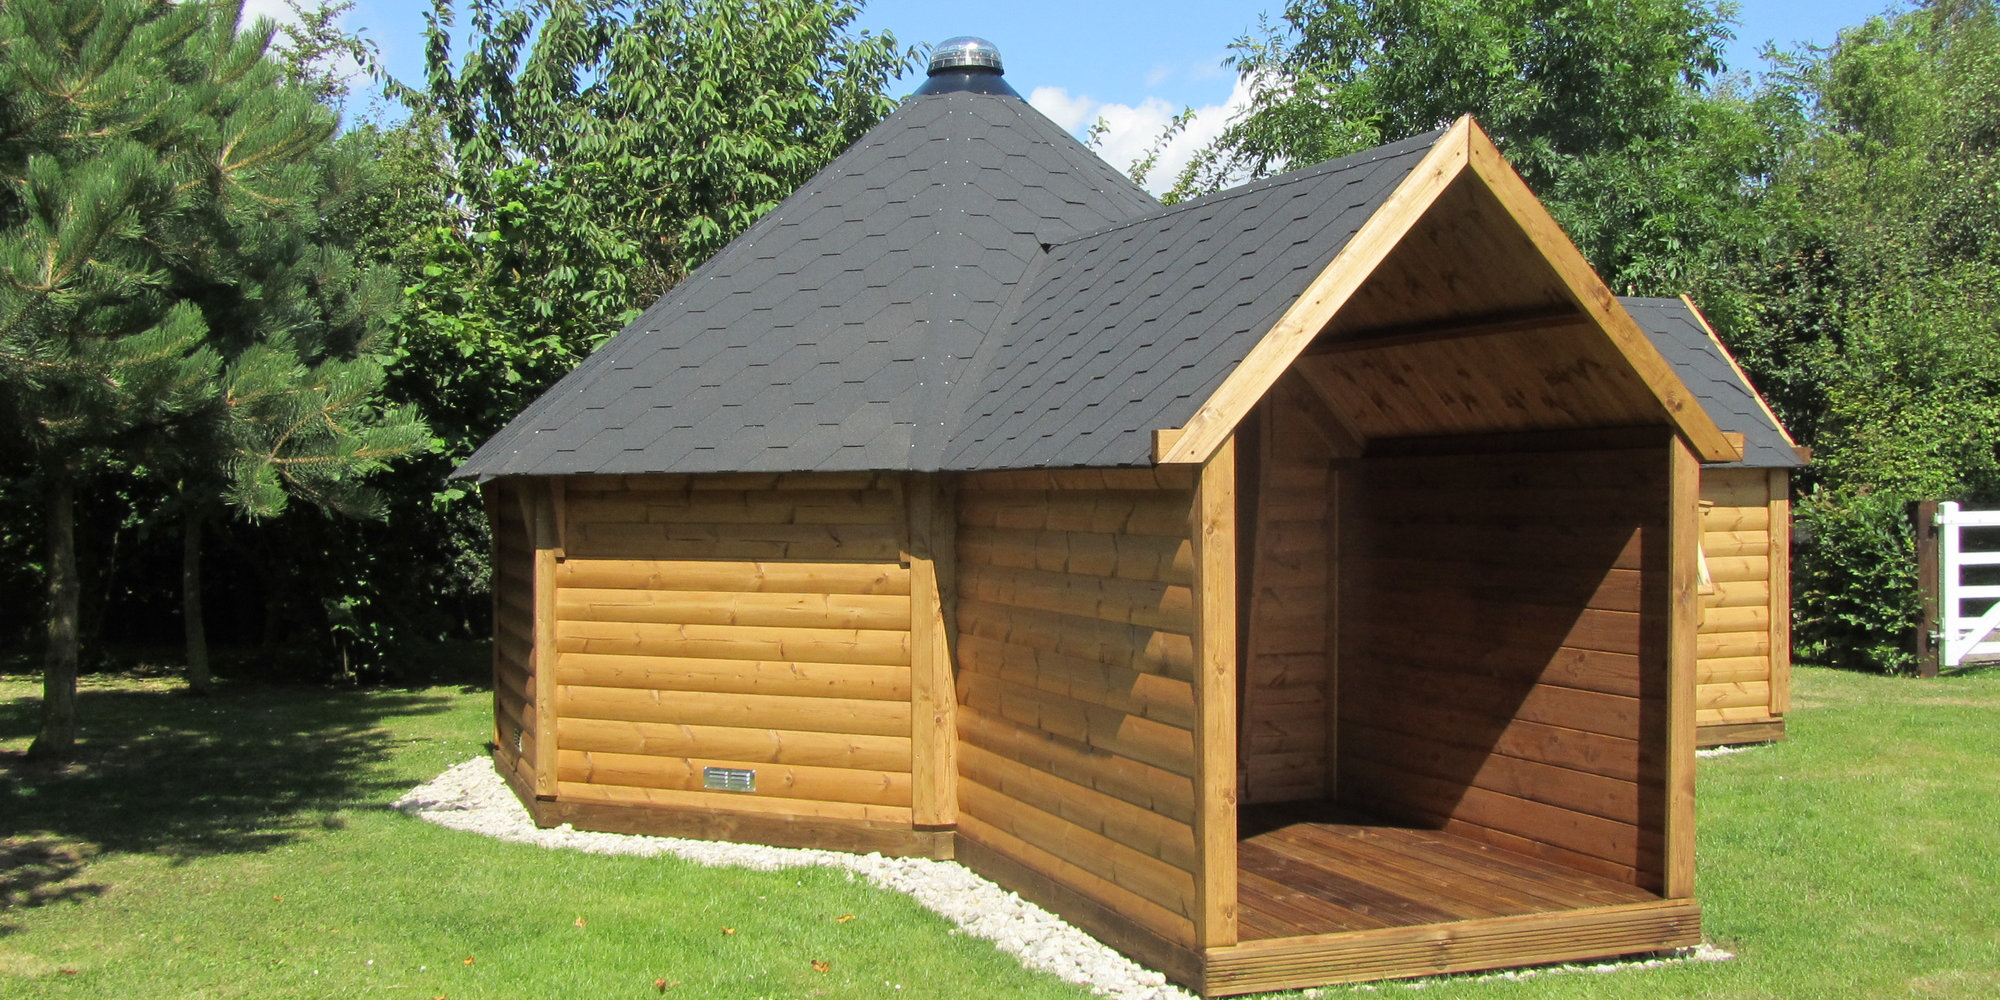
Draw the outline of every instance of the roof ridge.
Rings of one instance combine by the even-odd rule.
[[[1179,213],[1266,191],[1276,187],[1318,179],[1329,174],[1357,168],[1432,146],[1448,129],[1440,128],[1395,142],[1249,182],[1172,205],[1138,216],[1081,233],[1069,239],[1046,245],[1045,250],[1078,243],[1137,225],[1163,219]]]

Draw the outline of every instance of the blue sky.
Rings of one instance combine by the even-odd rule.
[[[1138,155],[1172,115],[1188,107],[1198,109],[1197,123],[1177,149],[1170,151],[1159,177],[1170,176],[1173,163],[1221,126],[1231,110],[1236,80],[1220,65],[1230,41],[1256,27],[1259,12],[1281,9],[1283,0],[1175,0],[1088,2],[1041,0],[992,0],[979,4],[938,3],[933,0],[874,0],[865,6],[859,26],[872,31],[891,31],[904,43],[933,43],[960,33],[978,35],[993,41],[1002,52],[1009,82],[1058,123],[1079,133],[1102,116],[1113,127],[1104,144],[1105,158],[1122,168]],[[1890,8],[1890,0],[1742,0],[1738,13],[1738,38],[1728,51],[1731,69],[1755,70],[1762,44],[1831,43],[1839,30]],[[359,0],[346,21],[375,41],[391,73],[413,83],[422,77],[424,0]],[[249,11],[276,14],[284,11],[281,0],[249,0]]]

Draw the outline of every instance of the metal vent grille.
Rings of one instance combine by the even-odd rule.
[[[738,792],[755,792],[755,770],[707,766],[703,768],[704,789]]]

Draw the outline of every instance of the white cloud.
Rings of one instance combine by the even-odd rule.
[[[1037,87],[1031,92],[1028,102],[1063,128],[1081,136],[1100,118],[1108,127],[1097,150],[1100,156],[1119,170],[1127,170],[1151,148],[1176,114],[1185,109],[1157,97],[1147,97],[1137,105],[1108,104],[1056,87]],[[1171,186],[1178,174],[1200,149],[1213,140],[1248,103],[1248,90],[1239,79],[1225,103],[1197,108],[1191,123],[1166,146],[1144,184],[1156,194]]]
[[[280,31],[273,38],[273,51],[281,49],[289,43],[282,30],[284,25],[299,23],[300,17],[285,0],[245,0],[239,25],[246,30],[260,17],[268,18],[280,26]],[[336,76],[347,80],[357,93],[370,85],[362,67],[351,55],[340,53],[332,57],[330,68]],[[352,22],[358,11],[350,8],[335,22],[345,30],[354,31]],[[310,9],[316,5],[315,0],[302,0],[301,6]]]
[[[1034,88],[1029,98],[1030,104],[1065,130],[1075,133],[1083,131],[1093,120],[1092,115],[1101,106],[1095,101],[1081,96],[1072,98],[1064,88],[1046,87]]]
[[[242,23],[246,27],[259,16],[266,17],[280,23],[296,23],[297,17],[284,0],[246,0],[243,6]]]

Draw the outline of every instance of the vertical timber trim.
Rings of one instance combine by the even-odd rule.
[[[1196,727],[1194,732],[1196,873],[1194,922],[1197,948],[1227,947],[1238,943],[1237,912],[1237,683],[1235,438],[1232,434],[1203,466],[1194,494],[1189,525],[1195,560]]]
[[[532,667],[534,682],[536,744],[533,770],[536,798],[555,798],[557,786],[558,752],[556,733],[557,710],[556,567],[560,553],[561,529],[557,497],[561,482],[550,479],[536,479],[524,484],[531,512],[530,529],[534,546],[533,584],[534,604]]]
[[[1323,598],[1326,603],[1324,661],[1325,743],[1323,753],[1325,764],[1324,790],[1327,800],[1338,801],[1340,790],[1339,776],[1340,766],[1339,738],[1340,728],[1340,642],[1341,636],[1340,563],[1342,543],[1342,461],[1336,457],[1331,463],[1327,486],[1327,510],[1324,522],[1326,576]]]
[[[1268,568],[1260,565],[1265,533],[1271,528],[1270,498],[1275,488],[1269,477],[1277,459],[1272,439],[1278,428],[1269,396],[1247,415],[1242,426],[1254,429],[1247,439],[1240,430],[1232,439],[1234,447],[1242,449],[1235,464],[1237,488],[1233,501],[1239,512],[1250,512],[1248,519],[1236,517],[1236,577],[1234,584],[1238,613],[1234,623],[1238,654],[1238,669],[1234,678],[1236,731],[1233,739],[1241,742],[1251,721],[1252,675],[1257,673],[1265,642],[1255,624],[1259,610],[1258,589]],[[1259,801],[1259,777],[1248,768],[1252,755],[1248,746],[1238,741],[1235,762],[1239,800],[1249,802]]]
[[[1789,710],[1791,662],[1791,614],[1789,470],[1778,468],[1769,472],[1770,497],[1768,509],[1769,559],[1768,584],[1770,643],[1769,713],[1775,717],[1782,717]]]
[[[491,638],[491,673],[494,746],[503,752],[510,744],[503,727],[500,629],[501,625],[501,590],[498,577],[503,555],[501,538],[502,522],[499,506],[503,501],[499,483],[488,481],[478,485],[489,528],[489,574]]]
[[[1696,644],[1701,611],[1698,592],[1701,533],[1699,515],[1700,463],[1684,439],[1676,434],[1669,444],[1669,478],[1667,519],[1668,601],[1666,656],[1666,798],[1662,895],[1666,898],[1692,898],[1694,891],[1695,854]]]
[[[912,791],[913,823],[919,827],[951,826],[957,822],[955,693],[948,631],[944,611],[944,594],[951,585],[949,556],[954,545],[949,500],[935,475],[915,474],[906,484],[911,605]]]

